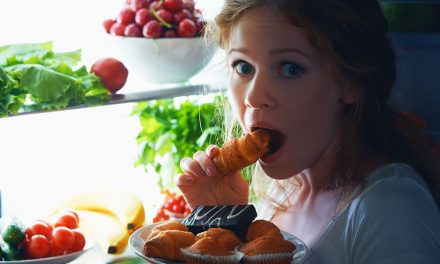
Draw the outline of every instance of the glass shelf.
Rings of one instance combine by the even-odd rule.
[[[168,98],[183,96],[196,95],[200,95],[220,92],[225,89],[225,83],[211,83],[209,84],[194,84],[172,85],[166,85],[154,87],[154,89],[150,89],[142,91],[130,92],[123,94],[116,93],[112,95],[110,101],[107,102],[101,105],[94,106],[80,105],[71,106],[61,109],[54,110],[30,111],[25,110],[13,115],[8,116],[10,117],[19,116],[33,114],[38,114],[51,112],[58,111],[78,109],[84,108],[128,103]]]

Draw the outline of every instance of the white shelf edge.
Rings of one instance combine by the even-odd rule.
[[[167,87],[148,90],[123,94],[116,93],[111,96],[111,100],[103,104],[94,106],[80,105],[70,106],[65,108],[53,110],[30,111],[26,111],[20,112],[16,114],[8,116],[9,118],[18,116],[34,114],[41,114],[60,111],[80,109],[83,108],[100,107],[108,105],[112,105],[144,101],[177,97],[182,96],[196,95],[200,95],[214,93],[219,92],[225,89],[225,85],[220,83],[213,83],[209,84],[194,84],[171,87]]]

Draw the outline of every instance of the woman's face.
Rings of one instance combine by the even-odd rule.
[[[268,9],[258,8],[247,13],[232,30],[228,47],[228,63],[230,67],[230,83],[229,95],[233,110],[245,131],[249,132],[258,128],[266,128],[280,132],[281,136],[279,142],[282,146],[273,153],[269,154],[260,159],[263,170],[270,176],[277,179],[286,179],[304,170],[318,166],[322,159],[327,159],[330,147],[335,143],[342,114],[343,103],[346,99],[345,91],[334,79],[331,63],[312,46],[307,39],[305,31],[298,27],[290,25],[280,14]]]

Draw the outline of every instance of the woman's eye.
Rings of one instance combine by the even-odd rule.
[[[234,62],[233,66],[238,73],[243,75],[252,74],[254,70],[252,66],[248,63],[243,61],[239,61],[235,63]]]
[[[294,78],[303,73],[303,69],[299,66],[293,63],[286,62],[288,63],[283,63],[280,70],[282,75],[289,78]]]

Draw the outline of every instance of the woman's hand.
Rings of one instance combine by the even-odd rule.
[[[217,171],[212,159],[219,153],[220,149],[216,146],[209,146],[205,152],[201,151],[196,152],[192,158],[186,157],[181,160],[180,165],[184,173],[177,176],[175,179],[176,186],[182,191],[184,197],[191,209],[199,205],[219,205],[242,204],[248,204],[249,187],[247,182],[241,175],[239,171],[223,176],[217,174]]]

